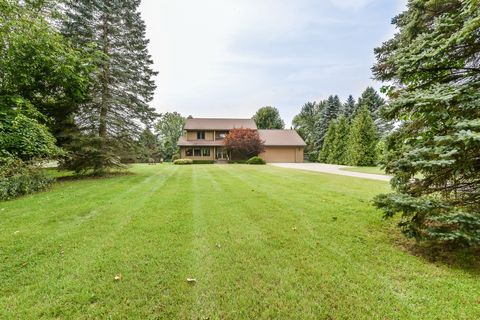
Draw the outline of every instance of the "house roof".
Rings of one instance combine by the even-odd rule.
[[[230,130],[234,128],[238,128],[257,129],[256,125],[253,119],[245,119],[223,118],[187,118],[184,128],[186,130]]]
[[[306,144],[303,140],[298,134],[295,130],[258,130],[260,137],[264,142],[265,146],[306,146]]]

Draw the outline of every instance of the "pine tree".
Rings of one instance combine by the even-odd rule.
[[[152,61],[147,50],[148,40],[145,39],[145,25],[138,11],[140,0],[122,0],[114,1],[92,0],[70,0],[66,1],[65,17],[62,27],[62,32],[81,48],[100,53],[97,62],[97,70],[94,75],[95,83],[89,102],[84,104],[78,116],[78,123],[85,133],[100,140],[98,153],[102,154],[103,147],[115,155],[115,144],[121,143],[120,137],[138,135],[142,129],[142,124],[149,124],[155,117],[154,109],[150,108],[148,104],[152,99],[155,86],[152,78],[156,73],[151,69]],[[99,163],[96,167],[103,171],[105,166]]]
[[[343,105],[342,114],[346,116],[348,120],[352,119],[354,116],[356,112],[357,106],[357,104],[355,100],[352,95],[349,95],[348,99],[347,100]]]
[[[376,148],[378,140],[378,136],[375,125],[369,111],[366,106],[362,106],[352,122],[350,133],[350,141],[348,151],[348,164],[356,166],[375,166],[377,159],[377,152]]]
[[[373,69],[376,80],[387,82],[386,92],[391,100],[384,113],[387,119],[400,124],[387,139],[385,161],[386,172],[393,175],[392,184],[394,193],[384,194],[376,198],[376,205],[384,210],[386,217],[401,214],[400,226],[407,236],[419,239],[442,242],[452,248],[452,244],[480,246],[480,59],[480,8],[478,0],[444,0],[440,1],[410,0],[406,10],[392,20],[398,32],[375,51],[377,62]]]
[[[389,132],[392,130],[393,126],[390,122],[384,120],[381,116],[382,111],[386,105],[386,101],[379,95],[375,89],[371,87],[367,87],[359,99],[358,104],[358,109],[364,106],[367,107],[377,128],[377,130],[381,136],[385,136]]]
[[[336,136],[336,131],[337,127],[336,120],[331,120],[326,134],[324,139],[324,143],[323,144],[322,149],[319,155],[318,161],[324,163],[333,163],[332,160],[334,148],[334,144]]]
[[[315,127],[316,135],[315,140],[316,138],[316,145],[320,151],[322,149],[324,141],[330,122],[338,117],[341,111],[342,107],[339,97],[336,95],[334,96],[329,96],[328,100],[321,102],[325,105],[317,122]]]
[[[335,139],[333,145],[333,151],[329,162],[332,163],[344,165],[348,163],[348,148],[350,137],[350,129],[347,117],[342,115],[338,120],[336,130]]]

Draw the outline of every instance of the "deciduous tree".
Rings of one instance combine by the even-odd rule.
[[[224,145],[227,150],[232,153],[232,158],[247,159],[258,155],[263,152],[265,148],[264,143],[261,139],[259,135],[257,130],[241,128],[235,128],[230,131],[227,135],[224,140]]]
[[[266,106],[259,109],[253,117],[258,129],[284,129],[285,125],[283,120],[281,118],[278,109],[270,106]]]

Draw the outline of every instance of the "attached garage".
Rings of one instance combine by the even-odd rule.
[[[305,143],[295,130],[258,130],[260,137],[264,142],[265,146],[265,151],[259,156],[262,158],[268,163],[302,163],[304,160],[304,151]]]
[[[265,152],[260,155],[266,162],[273,163],[290,163],[303,162],[303,147],[276,147],[272,146],[265,148]]]

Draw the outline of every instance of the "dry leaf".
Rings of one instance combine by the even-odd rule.
[[[188,278],[186,279],[188,283],[192,283],[192,284],[197,282],[198,281],[194,278]]]
[[[117,281],[122,280],[122,274],[119,274],[115,275],[114,279]]]

